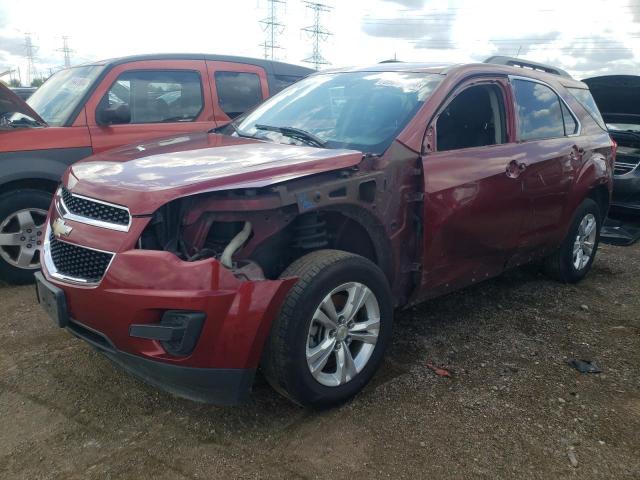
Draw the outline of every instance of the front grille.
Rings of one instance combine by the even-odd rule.
[[[58,274],[92,283],[97,283],[102,279],[113,256],[113,254],[98,251],[59,241],[52,233],[49,238],[49,244],[51,259]]]
[[[614,174],[617,175],[623,175],[628,173],[634,170],[637,166],[638,165],[619,162],[615,161],[617,162],[614,165]]]
[[[619,145],[614,166],[614,175],[624,175],[634,170],[640,163],[640,149]]]
[[[81,197],[72,194],[64,187],[61,188],[61,194],[63,201],[67,209],[73,214],[91,219],[123,226],[129,225],[130,215],[126,208],[106,204]]]

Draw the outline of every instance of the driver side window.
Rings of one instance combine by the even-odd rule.
[[[497,85],[485,84],[470,87],[464,90],[455,97],[439,115],[436,125],[438,151],[445,151],[468,148],[506,143],[506,118],[502,91]]]
[[[194,71],[146,71],[131,71],[121,74],[113,84],[100,103],[97,113],[97,121],[102,124],[135,124],[177,122],[190,122],[196,119],[203,107],[202,91],[199,73]]]

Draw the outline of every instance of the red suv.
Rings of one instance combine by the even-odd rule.
[[[7,88],[0,87],[0,280],[18,283],[32,281],[34,271],[39,268],[39,247],[47,209],[64,170],[73,162],[107,149],[147,139],[207,130],[225,123],[313,71],[304,67],[256,59],[215,55],[185,55],[168,54],[127,57],[82,65],[57,72],[24,103]]]
[[[595,258],[600,227],[608,209],[615,149],[609,136],[579,100],[588,94],[586,85],[551,67],[529,64],[524,68],[487,63],[443,68],[398,63],[318,73],[300,81],[214,133],[189,134],[114,150],[74,164],[66,173],[48,215],[42,273],[36,275],[39,301],[57,322],[136,375],[168,391],[196,400],[230,404],[246,398],[259,365],[275,389],[302,405],[324,406],[346,401],[372,378],[389,343],[394,310],[496,276],[506,269],[541,259],[549,273],[562,282],[577,282],[587,274]]]

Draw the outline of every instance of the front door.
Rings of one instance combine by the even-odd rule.
[[[87,104],[87,121],[92,140],[93,149],[95,153],[122,145],[192,132],[206,131],[216,126],[213,116],[209,82],[204,61],[192,60],[174,60],[170,61],[147,61],[128,63],[114,68],[103,80]]]
[[[428,129],[426,143],[431,150],[422,158],[425,186],[422,297],[433,296],[494,276],[502,271],[507,260],[517,247],[519,234],[524,219],[529,212],[529,202],[523,194],[523,187],[520,175],[523,158],[513,152],[514,127],[512,104],[506,78],[493,78],[461,85],[439,112]]]

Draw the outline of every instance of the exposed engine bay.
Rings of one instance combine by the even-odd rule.
[[[405,157],[389,164],[376,156],[364,158],[359,167],[308,176],[265,188],[252,188],[210,192],[174,200],[157,210],[138,241],[138,248],[170,251],[183,260],[192,262],[214,257],[241,279],[275,279],[296,259],[314,250],[335,248],[359,254],[378,263],[391,279],[409,278],[392,284],[400,297],[405,298],[419,279],[404,275],[415,262],[420,250],[421,208],[413,192],[420,190],[421,174],[415,155],[401,146],[395,146],[396,153]],[[394,250],[403,258],[392,258]]]

